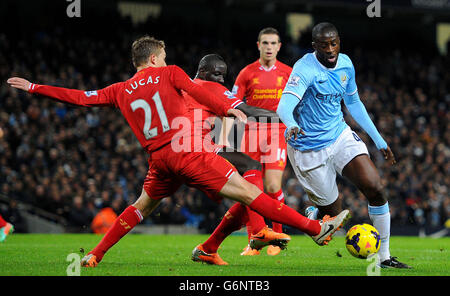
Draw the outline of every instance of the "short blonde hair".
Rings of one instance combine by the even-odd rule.
[[[153,37],[147,35],[142,37],[141,37],[134,41],[132,45],[132,61],[135,68],[139,67],[147,62],[151,54],[157,55],[160,54],[161,50],[165,48],[165,44],[163,40],[158,40]]]

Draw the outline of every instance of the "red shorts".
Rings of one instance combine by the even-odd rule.
[[[268,169],[284,171],[287,162],[286,151],[287,145],[285,141],[284,133],[286,128],[285,124],[273,124],[249,122],[246,126],[241,144],[241,151],[243,152],[255,160],[259,161],[263,166],[263,170],[268,170]]]
[[[231,176],[236,172],[236,168],[225,159],[212,152],[174,152],[170,144],[169,144],[151,154],[149,161],[149,169],[143,185],[144,189],[152,199],[159,199],[170,196],[176,192],[182,184],[199,189],[209,196],[208,197],[217,202],[221,202],[222,198],[219,193]]]

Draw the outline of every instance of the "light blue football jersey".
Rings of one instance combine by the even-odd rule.
[[[355,81],[355,71],[352,63],[349,57],[344,54],[339,54],[337,63],[335,68],[327,68],[320,63],[316,57],[315,53],[308,53],[296,62],[285,88],[282,94],[291,94],[298,98],[299,102],[295,108],[293,116],[298,125],[305,133],[295,140],[292,138],[288,143],[295,148],[301,151],[312,150],[317,151],[332,144],[347,126],[343,118],[343,114],[341,108],[341,102],[347,95],[350,96],[357,92],[357,87]],[[291,97],[289,99],[296,99]]]

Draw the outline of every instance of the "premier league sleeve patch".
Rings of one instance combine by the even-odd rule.
[[[85,91],[86,98],[87,97],[94,96],[98,96],[98,95],[97,91]]]
[[[287,85],[292,86],[297,86],[299,85],[300,77],[301,76],[294,75],[290,77],[288,83],[287,81]]]
[[[236,99],[236,93],[232,92],[228,90],[224,92],[224,95],[229,99]]]

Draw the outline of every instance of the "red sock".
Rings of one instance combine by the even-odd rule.
[[[125,235],[138,224],[143,220],[143,217],[139,210],[134,207],[130,205],[120,214],[115,221],[112,226],[107,232],[100,242],[89,254],[94,254],[97,258],[97,262],[101,261],[105,253]]]
[[[6,226],[7,224],[7,223],[0,214],[0,228],[2,228]]]
[[[241,203],[237,202],[226,212],[222,220],[218,226],[214,231],[210,237],[202,245],[206,253],[216,253],[219,247],[223,240],[233,232],[239,230],[245,223],[248,218],[246,212],[246,206],[242,205]]]
[[[265,222],[264,217],[253,211],[247,206],[248,221],[247,225],[248,240],[250,241],[251,235],[257,233],[266,226]],[[258,170],[249,170],[243,174],[243,178],[247,180],[248,182],[253,184],[257,186],[261,191],[264,191],[264,188],[262,176],[262,172]]]
[[[272,199],[277,200],[283,203],[285,203],[284,195],[282,190],[281,189],[277,192],[273,193],[267,193]],[[275,232],[279,232],[279,233],[283,232],[282,225],[282,224],[275,222],[272,221],[272,228]]]
[[[321,228],[318,220],[312,220],[305,217],[300,214],[296,211],[284,204],[278,201],[272,199],[267,195],[265,193],[261,193],[249,206],[256,211],[265,217],[272,220],[289,226],[294,227],[311,236],[316,235],[320,232]]]

